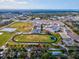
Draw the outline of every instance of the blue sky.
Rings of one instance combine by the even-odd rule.
[[[79,9],[79,0],[0,0],[0,9]]]

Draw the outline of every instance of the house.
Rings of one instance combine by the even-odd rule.
[[[34,19],[38,20],[42,19],[38,17]]]

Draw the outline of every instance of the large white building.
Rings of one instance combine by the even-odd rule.
[[[43,28],[46,30],[52,32],[57,32],[61,30],[60,25],[56,23],[52,23],[54,24],[47,25]]]
[[[1,31],[12,32],[13,32],[17,29],[15,28],[4,28],[0,30]]]

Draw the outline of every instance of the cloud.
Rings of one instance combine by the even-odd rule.
[[[28,5],[28,2],[26,1],[18,0],[20,1],[14,0],[0,0],[0,9],[16,9],[23,8],[27,8],[24,6]]]
[[[18,4],[22,4],[20,5],[24,4],[23,5],[28,4],[28,2],[23,2],[25,1],[21,2],[15,2]]]
[[[79,0],[74,0],[76,1],[72,0],[74,1],[70,0],[60,0],[62,1],[58,0],[0,0],[0,9],[79,9],[79,5],[78,7],[79,3]]]
[[[15,2],[17,0],[0,0],[0,2]]]

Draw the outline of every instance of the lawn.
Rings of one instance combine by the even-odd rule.
[[[13,33],[3,32],[1,33],[4,33],[0,35],[0,47],[3,45],[12,37]]]
[[[57,41],[54,43],[58,43],[61,42],[62,38],[61,38],[60,34],[56,33],[50,33],[57,38]]]
[[[16,22],[14,23],[8,27],[14,28],[18,29],[15,31],[23,32],[27,32],[31,31],[33,27],[33,23],[29,22]]]
[[[27,44],[21,44],[22,41],[23,42],[38,42],[36,43],[41,42],[46,42],[51,43],[51,42],[56,44],[61,42],[61,38],[59,34],[53,33],[51,34],[57,38],[57,41],[50,39],[50,35],[35,35],[37,34],[33,35],[35,34],[30,35],[32,34],[29,35],[23,34],[15,36],[14,39],[15,41],[17,41],[15,42],[11,40],[12,41],[8,42],[8,46],[15,46],[16,45],[16,47],[18,47],[22,45],[23,45],[23,46]],[[15,43],[17,42],[21,42],[20,43],[18,44]],[[52,47],[52,46],[48,45],[51,47]],[[46,44],[45,43],[45,45],[46,45]],[[53,47],[54,47],[55,46],[53,46]]]
[[[19,35],[15,37],[15,40],[18,42],[53,42],[53,40],[49,38],[51,37],[48,35]]]
[[[53,34],[54,35],[57,39],[57,41],[54,40],[50,38],[50,35],[39,35],[35,34],[31,35],[25,35],[21,34],[23,35],[17,35],[14,39],[15,41],[20,42],[54,42],[58,43],[60,40],[59,36],[60,37],[58,34],[56,34],[55,35]]]

